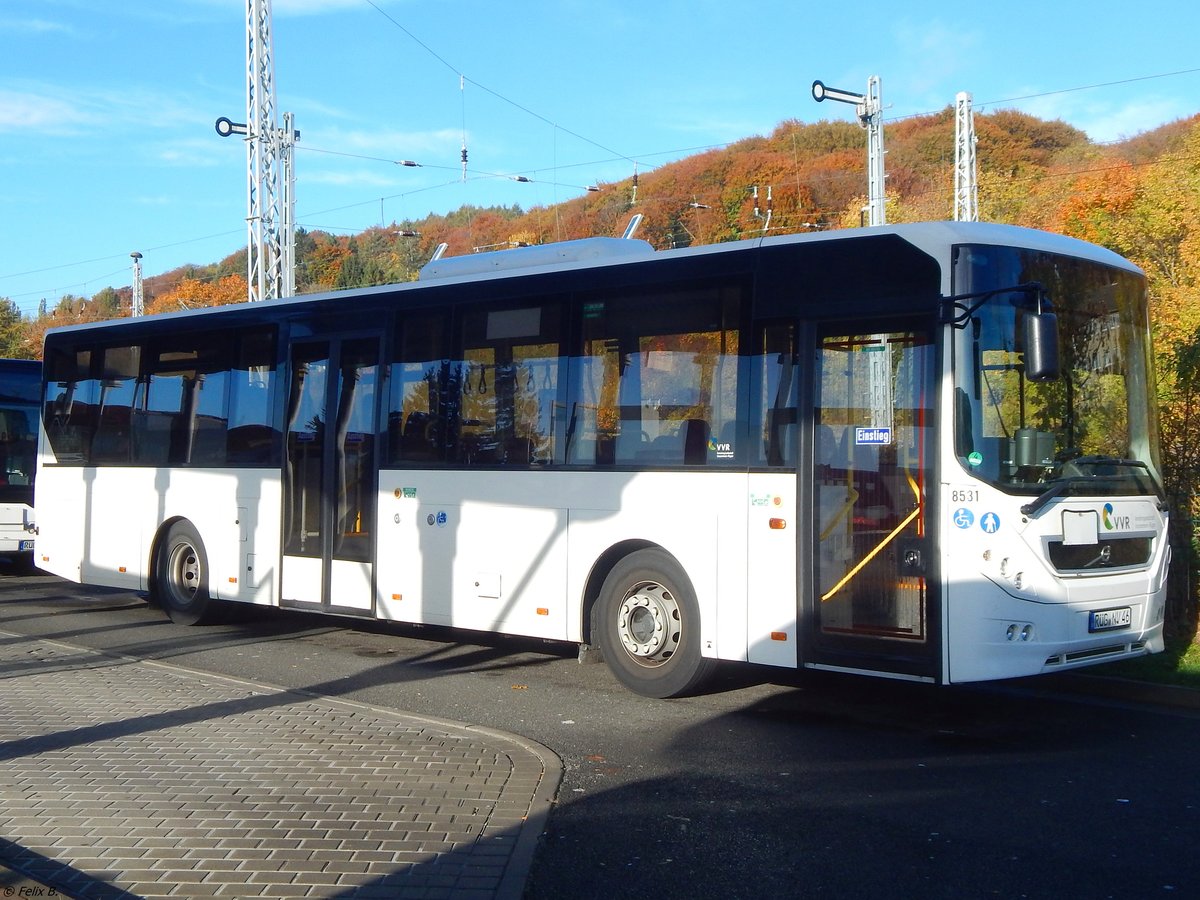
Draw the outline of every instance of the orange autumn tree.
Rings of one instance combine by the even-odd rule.
[[[1186,577],[1200,559],[1191,524],[1200,513],[1200,302],[1200,152],[1200,122],[1194,122],[1178,143],[1149,161],[1137,162],[1109,158],[1076,178],[1070,196],[1061,204],[1055,224],[1057,230],[1110,248],[1138,264],[1146,272],[1158,379],[1158,394],[1164,474],[1173,512],[1172,543],[1177,560],[1189,563],[1172,567],[1174,585],[1169,597],[1168,626],[1186,634],[1195,634],[1198,609],[1194,592],[1189,592]]]
[[[245,275],[227,275],[216,280],[203,280],[195,278],[183,278],[176,287],[146,301],[145,313],[149,315],[193,309],[220,306],[247,301],[247,283]]]
[[[1173,566],[1173,579],[1179,585],[1184,574],[1195,570],[1200,554],[1192,524],[1200,513],[1200,122],[1194,123],[1179,149],[1161,154],[1155,162],[1145,167],[1135,203],[1119,222],[1121,246],[1116,247],[1145,269],[1149,281],[1159,383],[1159,401],[1165,474],[1174,512],[1172,540],[1177,560],[1189,564]],[[1195,634],[1199,609],[1195,595],[1178,588],[1170,594],[1170,620],[1182,631]],[[1188,604],[1179,609],[1181,598]]]

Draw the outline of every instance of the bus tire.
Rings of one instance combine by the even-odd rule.
[[[635,552],[618,561],[605,578],[597,603],[594,627],[605,660],[619,681],[631,690],[644,696],[659,698],[677,697],[697,691],[710,676],[716,662],[701,655],[699,606],[689,580],[677,562],[664,550],[653,548]]]
[[[207,557],[201,539],[189,521],[178,521],[171,525],[161,546],[154,569],[154,583],[152,595],[175,623],[183,625],[201,624],[212,615],[215,603],[209,594]]]

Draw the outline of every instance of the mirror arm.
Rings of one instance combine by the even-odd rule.
[[[991,298],[1000,294],[1019,293],[1029,295],[1039,314],[1044,311],[1043,306],[1051,307],[1049,296],[1040,282],[1028,282],[1017,285],[977,292],[964,293],[941,298],[942,310],[939,324],[949,324],[959,328],[964,327],[974,313]]]

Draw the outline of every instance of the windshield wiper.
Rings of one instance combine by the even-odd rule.
[[[1122,477],[1112,472],[1103,473],[1066,475],[1056,480],[1042,493],[1031,502],[1022,506],[1019,511],[1025,516],[1034,516],[1039,512],[1052,500],[1064,493],[1068,488],[1083,485],[1093,484],[1097,481]],[[1097,455],[1072,458],[1067,464],[1073,467],[1083,465],[1106,466],[1114,468],[1135,468],[1143,470],[1149,478],[1154,492],[1160,498],[1159,509],[1165,509],[1160,490],[1150,471],[1149,467],[1144,461]]]
[[[1088,456],[1078,456],[1068,459],[1069,463],[1075,465],[1105,465],[1119,468],[1126,467],[1141,468],[1149,472],[1149,467],[1144,461],[1120,458],[1102,455],[1090,455]]]
[[[1086,483],[1091,480],[1085,476],[1070,476],[1056,481],[1046,490],[1031,502],[1021,506],[1020,511],[1023,516],[1034,516],[1052,500],[1059,496],[1069,487],[1077,483]]]

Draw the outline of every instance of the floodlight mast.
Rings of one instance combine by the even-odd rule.
[[[868,221],[871,226],[886,224],[886,205],[882,116],[881,81],[880,76],[870,76],[866,95],[830,87],[817,80],[812,83],[812,96],[818,103],[827,99],[854,104],[861,125],[868,131]]]
[[[139,317],[144,315],[144,300],[142,270],[141,262],[143,254],[134,250],[130,255],[133,261],[132,265],[133,270],[130,317]]]

